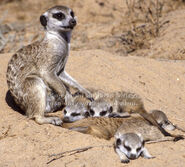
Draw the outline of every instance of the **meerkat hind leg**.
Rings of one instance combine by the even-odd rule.
[[[26,114],[30,117],[34,118],[37,123],[40,124],[47,124],[60,125],[62,124],[62,120],[60,118],[56,117],[45,117],[44,112],[45,114],[46,108],[46,100],[47,92],[46,90],[47,88],[42,79],[36,76],[29,76],[31,77],[27,77],[24,83],[25,89],[24,87],[24,91],[26,95],[24,99],[26,100],[25,102],[27,107]]]

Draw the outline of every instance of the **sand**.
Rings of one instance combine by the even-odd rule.
[[[170,20],[169,25],[162,29],[160,37],[151,40],[154,46],[149,49],[144,49],[126,56],[121,56],[115,52],[111,51],[107,45],[99,45],[104,39],[103,37],[111,33],[113,25],[117,30],[122,17],[120,13],[111,9],[110,14],[113,13],[118,19],[112,24],[107,24],[112,21],[112,17],[102,16],[97,15],[93,17],[90,13],[100,11],[95,1],[69,1],[64,3],[75,8],[76,12],[79,16],[79,25],[76,29],[72,41],[72,50],[67,65],[67,72],[86,88],[91,87],[103,89],[107,91],[113,91],[122,90],[135,92],[142,97],[147,110],[158,109],[164,111],[172,122],[185,129],[185,83],[185,60],[184,62],[185,53],[182,47],[185,41],[184,35],[185,29],[185,10],[181,10],[173,11],[165,15],[162,19]],[[114,139],[109,141],[76,132],[70,131],[63,128],[51,125],[38,125],[33,120],[29,120],[26,116],[19,112],[13,107],[12,100],[7,92],[6,76],[7,64],[13,53],[2,53],[0,56],[0,156],[0,167],[11,167],[15,166],[20,167],[46,167],[44,166],[59,167],[63,166],[70,167],[119,167],[123,166],[140,167],[140,166],[147,167],[162,167],[166,166],[171,167],[183,167],[185,163],[185,141],[159,143],[146,145],[149,151],[155,158],[149,160],[142,158],[132,161],[128,164],[121,164],[119,158],[112,147],[106,146],[112,144]],[[63,157],[48,164],[47,163],[53,158],[48,155],[90,146],[100,146],[75,154],[67,154]],[[31,10],[38,12],[33,14],[33,19],[38,17],[40,13],[39,7],[33,6],[28,11],[24,11],[25,15],[23,21],[27,21],[31,18],[30,14]],[[19,19],[22,13],[19,11],[14,18],[6,17],[5,22],[13,22]],[[14,2],[7,5],[1,6],[1,12],[7,8],[11,10]],[[57,111],[56,115],[62,117],[62,111]],[[80,34],[78,30],[84,30],[88,27],[85,32]],[[120,4],[122,2],[117,0],[114,4],[116,3]],[[107,11],[107,9],[102,9],[102,13]],[[83,36],[85,37],[83,42],[80,43]],[[42,8],[45,8],[50,5],[49,3]],[[105,24],[110,25],[104,29]],[[180,56],[175,56],[180,52]],[[33,1],[34,4],[39,2]]]

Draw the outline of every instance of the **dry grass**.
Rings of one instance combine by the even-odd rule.
[[[126,16],[129,27],[127,31],[123,32],[121,36],[121,41],[124,46],[125,50],[126,48],[126,53],[130,53],[139,49],[146,49],[150,48],[150,41],[155,38],[160,36],[160,29],[161,27],[168,22],[162,22],[160,18],[164,15],[164,14],[176,9],[183,7],[184,5],[183,1],[177,0],[147,0],[149,1],[141,0],[126,0],[126,2],[128,10]]]

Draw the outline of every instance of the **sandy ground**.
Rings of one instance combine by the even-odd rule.
[[[160,31],[160,37],[150,40],[152,48],[139,50],[127,56],[121,56],[117,54],[116,49],[120,49],[120,43],[115,43],[110,36],[118,33],[118,31],[125,23],[122,25],[125,6],[121,0],[117,0],[112,4],[103,8],[98,4],[100,1],[83,0],[79,1],[70,0],[68,1],[56,1],[57,5],[61,2],[74,8],[80,21],[74,32],[72,43],[72,49],[67,66],[67,71],[86,88],[91,87],[103,89],[107,91],[126,90],[137,93],[142,97],[147,110],[156,109],[160,109],[166,113],[171,121],[185,129],[185,83],[185,53],[184,48],[185,36],[185,9],[173,11],[164,15],[161,19],[168,22]],[[118,157],[114,151],[113,147],[106,147],[112,144],[113,140],[109,141],[82,134],[51,125],[38,125],[32,120],[27,119],[23,114],[19,113],[14,105],[12,100],[7,92],[6,75],[7,64],[12,54],[12,53],[0,54],[0,156],[0,167],[11,166],[23,167],[48,166],[55,167],[59,166],[74,167],[100,167],[104,166],[111,167],[127,166],[136,167],[149,167],[163,166],[176,167],[183,167],[185,163],[185,141],[159,143],[146,145],[151,154],[157,158],[148,160],[141,158],[128,164],[121,164]],[[13,2],[9,4],[0,6],[0,15],[7,8],[9,12],[8,16],[10,16],[10,11],[15,12],[15,17],[6,17],[4,23],[13,23],[17,21],[28,23],[32,19],[38,19],[41,9],[43,10],[56,3],[55,2],[35,1],[27,0],[28,4],[24,8]],[[99,146],[77,154],[67,154],[63,157],[48,164],[46,163],[52,159],[49,155],[88,146]],[[113,42],[114,52],[109,46],[109,42]],[[54,114],[62,117],[62,110]],[[34,31],[30,33],[25,34],[29,35],[38,31]],[[34,11],[33,15],[30,15],[30,11]],[[115,11],[115,7],[120,9]],[[119,10],[124,10],[121,14]]]
[[[99,50],[89,50],[87,51],[78,51],[72,52],[67,67],[67,71],[83,85],[86,87],[92,87],[99,88],[111,91],[118,90],[129,90],[140,94],[143,98],[147,109],[161,109],[166,113],[172,121],[180,126],[185,128],[184,118],[185,119],[184,110],[185,106],[184,102],[185,98],[184,90],[185,74],[184,62],[167,62],[154,60],[145,58],[131,57],[121,57]],[[47,165],[45,164],[52,158],[48,158],[48,155],[87,146],[106,145],[110,145],[112,141],[101,140],[88,135],[81,134],[76,132],[69,131],[60,127],[56,127],[51,125],[38,125],[33,121],[28,119],[23,115],[13,110],[5,101],[7,90],[5,75],[7,63],[10,57],[10,54],[2,54],[0,61],[0,76],[1,80],[0,85],[1,92],[0,99],[1,104],[0,109],[0,127],[1,133],[5,132],[9,129],[7,137],[0,140],[0,166],[75,166],[97,167],[104,166],[124,166],[120,162],[112,147],[106,147],[94,148],[82,153],[75,154],[70,156],[66,156]],[[174,166],[182,166],[185,162],[185,141],[180,141],[175,143],[169,142],[157,144],[147,145],[147,147],[156,158],[150,160],[141,159],[130,162],[130,166]],[[63,115],[60,111],[58,114]],[[9,104],[12,101],[8,100]]]

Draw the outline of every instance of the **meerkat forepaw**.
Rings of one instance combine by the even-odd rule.
[[[141,156],[145,158],[146,159],[151,159],[156,158],[150,154],[146,148],[144,148],[141,154]]]
[[[121,159],[121,163],[129,163],[131,161],[128,159]]]
[[[59,126],[62,126],[63,121],[58,117],[51,117],[51,124]]]

